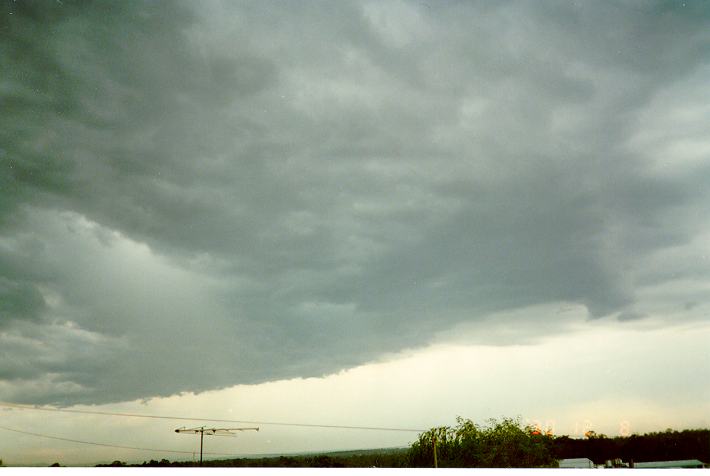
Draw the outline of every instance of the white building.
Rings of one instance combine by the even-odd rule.
[[[563,459],[559,461],[559,468],[595,468],[593,461],[587,458],[566,458],[568,459]]]

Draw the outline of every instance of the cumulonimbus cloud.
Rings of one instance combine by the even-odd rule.
[[[3,112],[0,122],[0,298],[2,354],[15,356],[0,368],[3,394],[20,401],[56,402],[121,400],[296,376],[319,375],[371,360],[386,352],[426,344],[431,332],[502,311],[557,301],[586,305],[591,317],[648,315],[654,305],[682,307],[699,300],[700,285],[649,301],[648,286],[707,280],[701,237],[707,235],[709,167],[697,158],[710,149],[701,129],[680,128],[667,138],[662,116],[694,124],[710,113],[694,105],[688,91],[701,92],[708,74],[708,9],[703,6],[526,3],[426,5],[421,3],[253,4],[131,2],[83,4],[67,1],[54,4],[22,2],[8,4],[0,26]],[[659,158],[657,138],[663,136],[667,154]]]

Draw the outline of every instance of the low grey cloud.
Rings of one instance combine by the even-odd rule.
[[[42,402],[103,402],[195,391],[287,377],[320,375],[376,359],[385,353],[427,344],[433,332],[488,319],[495,313],[558,302],[585,305],[590,317],[640,321],[664,306],[703,301],[702,286],[710,277],[702,238],[708,234],[709,145],[697,123],[710,117],[710,110],[697,107],[710,71],[708,8],[701,3],[534,3],[310,2],[298,4],[214,2],[65,2],[10,2],[3,7],[1,25],[0,140],[0,338],[15,350],[0,370],[0,398]],[[647,289],[692,282],[697,286],[670,290],[653,301]],[[702,305],[685,310],[696,317]]]

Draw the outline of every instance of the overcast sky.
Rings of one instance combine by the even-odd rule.
[[[19,1],[2,4],[0,17],[0,400],[22,403],[119,407],[135,400],[151,401],[149,410],[224,416],[236,394],[279,403],[254,410],[265,420],[279,407],[284,421],[305,410],[288,395],[306,391],[331,423],[362,421],[374,407],[383,411],[367,425],[433,425],[466,410],[476,417],[581,413],[626,406],[642,426],[709,425],[706,414],[689,412],[710,402],[710,357],[703,343],[710,340],[710,88],[710,5],[703,1],[507,2],[356,1],[352,2],[87,2]],[[505,392],[538,391],[521,381],[556,388],[544,401],[520,404],[490,392],[470,394],[472,365],[485,359],[485,385]],[[364,395],[360,408],[334,389],[349,388]],[[577,373],[575,392],[559,392],[560,380]],[[447,368],[439,373],[420,368],[429,356]],[[380,392],[375,374],[401,385]],[[251,447],[252,452],[280,451],[287,446]],[[423,406],[402,404],[419,391]],[[370,436],[340,446],[368,446]],[[58,422],[55,433],[66,435],[69,428]],[[584,406],[592,388],[597,403]],[[462,394],[471,406],[456,406]],[[172,447],[159,439],[145,444]]]

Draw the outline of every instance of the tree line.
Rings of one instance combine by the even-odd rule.
[[[608,460],[619,458],[626,462],[635,462],[696,459],[710,464],[710,429],[691,429],[679,431],[668,429],[662,432],[653,432],[640,435],[633,435],[626,437],[614,437],[610,438],[602,434],[598,435],[592,432],[584,439],[574,439],[564,436],[555,438],[555,454],[557,458],[587,457],[597,464],[602,464]]]

